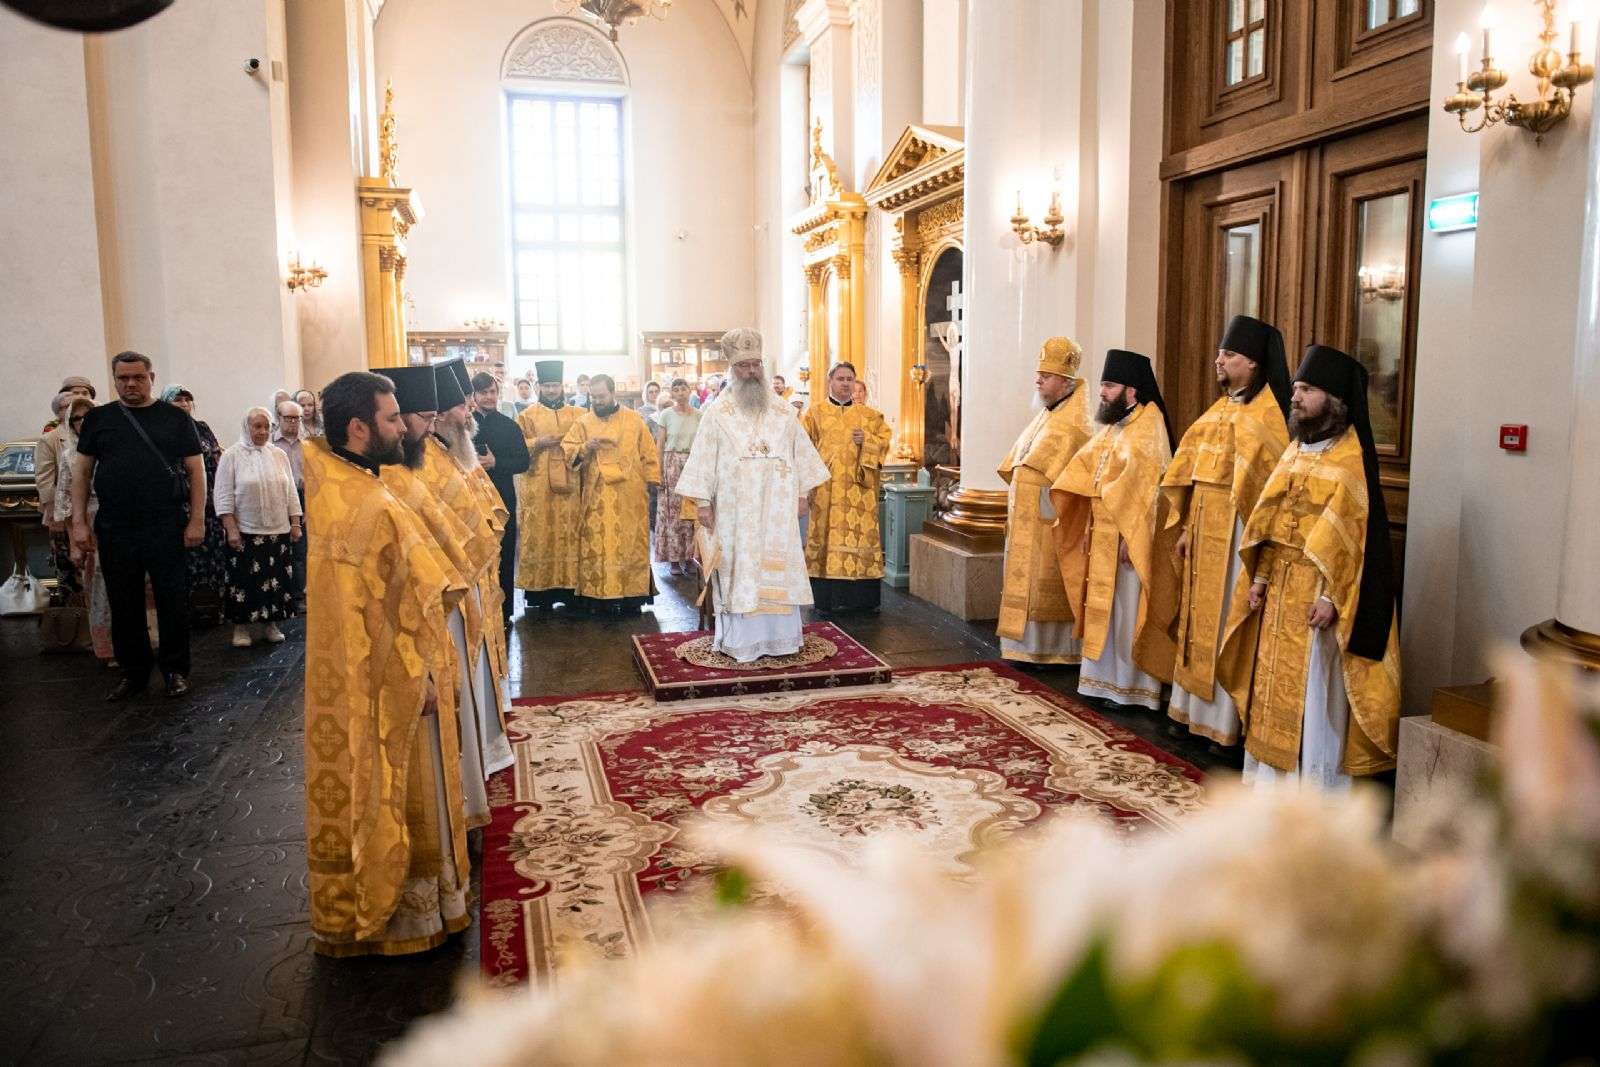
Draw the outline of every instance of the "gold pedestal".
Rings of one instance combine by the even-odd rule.
[[[1006,492],[958,487],[948,496],[948,509],[924,523],[923,531],[928,537],[971,552],[998,552],[1004,549],[1008,501]]]
[[[1495,685],[1491,682],[1474,685],[1443,687],[1434,690],[1430,716],[1435,723],[1485,742],[1492,741],[1492,725],[1497,697]]]
[[[1526,629],[1520,638],[1525,651],[1537,658],[1569,663],[1588,671],[1600,671],[1600,636],[1570,627],[1553,618]]]

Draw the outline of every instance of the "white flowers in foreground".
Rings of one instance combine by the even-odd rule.
[[[900,1064],[982,1067],[1007,1064],[1278,1063],[1418,1064],[1459,1057],[1466,1062],[1566,1061],[1582,1053],[1596,1001],[1600,906],[1600,698],[1568,681],[1509,660],[1499,723],[1503,781],[1439,814],[1437,845],[1420,857],[1402,857],[1389,845],[1379,794],[1252,793],[1225,785],[1171,833],[1144,833],[1131,841],[1089,817],[1063,816],[982,861],[972,878],[951,880],[901,838],[873,839],[857,869],[751,831],[701,830],[686,845],[721,855],[762,890],[759,903],[662,917],[662,939],[634,960],[562,971],[554,991],[470,996],[451,1013],[425,1022],[386,1060],[397,1067],[548,1065]]]

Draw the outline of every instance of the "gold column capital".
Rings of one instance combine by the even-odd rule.
[[[920,274],[922,251],[918,248],[902,248],[893,249],[891,254],[902,275],[914,278]]]

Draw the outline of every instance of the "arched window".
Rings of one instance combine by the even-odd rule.
[[[516,354],[522,356],[620,356],[628,351],[625,151],[627,72],[621,56],[605,37],[576,19],[550,18],[533,23],[516,36],[504,57],[501,74],[505,94]]]

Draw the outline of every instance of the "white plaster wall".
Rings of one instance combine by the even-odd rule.
[[[781,303],[781,364],[794,382],[800,368],[809,365],[808,344],[809,293],[801,267],[804,239],[792,233],[786,222],[810,204],[807,189],[810,160],[808,66],[801,63],[784,63],[780,68],[781,111],[776,132],[781,142],[770,157],[780,161],[775,187],[762,186],[762,197],[776,196],[769,206],[764,199],[761,224],[770,226],[779,239],[771,245],[775,257],[764,277],[776,278],[777,296]],[[762,161],[769,158],[764,140],[757,154]]]
[[[1419,410],[1416,451],[1430,453],[1431,464],[1459,463],[1456,484],[1461,492],[1453,647],[1448,681],[1481,681],[1490,673],[1493,648],[1515,641],[1525,627],[1555,615],[1560,544],[1570,463],[1567,440],[1573,414],[1573,326],[1577,319],[1582,216],[1589,168],[1590,109],[1594,92],[1581,92],[1572,117],[1537,146],[1524,131],[1498,128],[1480,134],[1480,209],[1467,316],[1471,332],[1450,350],[1431,346],[1418,357],[1418,368],[1458,378],[1459,406],[1453,411],[1432,411],[1425,425]],[[1511,42],[1532,43],[1538,24],[1531,10],[1503,10],[1498,51],[1521,51]],[[1478,13],[1461,4],[1435,13],[1437,52]],[[1439,525],[1407,533],[1423,540],[1406,546],[1408,565],[1435,549],[1449,552],[1451,536]],[[1528,423],[1528,452],[1518,455],[1498,450],[1498,427],[1504,422]],[[1443,297],[1449,310],[1461,310],[1461,289],[1422,292],[1423,305]],[[1414,656],[1437,639],[1425,629],[1412,631],[1406,650]],[[1526,75],[1515,71],[1508,89],[1526,94]],[[1413,497],[1433,492],[1413,471]],[[1439,112],[1431,122],[1453,129],[1457,120]],[[1421,697],[1421,679],[1407,691]],[[1429,613],[1407,625],[1426,625]]]
[[[967,86],[967,247],[964,287],[968,295],[964,369],[962,483],[976,489],[1000,489],[994,469],[1029,416],[1036,354],[1045,337],[1064,333],[1085,348],[1081,373],[1093,387],[1107,347],[1133,347],[1153,356],[1159,251],[1155,221],[1160,200],[1156,172],[1160,149],[1160,59],[1139,54],[1161,25],[1160,0],[971,0],[968,6]],[[1058,250],[1037,243],[1023,248],[1008,235],[1019,189],[1035,225],[1041,222],[1052,188],[1059,190],[1068,236]],[[1056,72],[1070,72],[1066,87]]]
[[[922,71],[922,122],[931,125],[962,126],[965,118],[965,62],[966,5],[963,0],[923,0]]]
[[[1561,531],[1570,469],[1568,452],[1584,194],[1589,173],[1592,91],[1583,92],[1571,119],[1537,146],[1529,134],[1504,127],[1469,136],[1443,111],[1430,113],[1429,197],[1480,188],[1480,221],[1476,235],[1428,235],[1424,249],[1403,645],[1408,711],[1424,711],[1433,686],[1480,681],[1490,674],[1493,649],[1515,643],[1523,628],[1555,615]],[[1455,87],[1454,35],[1475,30],[1479,6],[1458,0],[1437,4],[1433,96],[1440,99]],[[1496,49],[1511,55],[1531,46],[1537,26],[1534,11],[1502,8]],[[1527,423],[1530,429],[1528,452],[1514,455],[1497,448],[1497,429],[1501,423]],[[1527,95],[1526,74],[1513,70],[1510,90]]]
[[[1556,617],[1562,623],[1591,634],[1600,632],[1600,569],[1594,565],[1600,558],[1600,110],[1591,108],[1590,139],[1578,312],[1575,325],[1574,413],[1569,445],[1571,472],[1563,548],[1561,580]]]
[[[1097,220],[1105,225],[1105,239],[1096,243],[1093,295],[1094,327],[1089,339],[1099,348],[1122,347],[1156,357],[1160,254],[1160,194],[1161,129],[1164,109],[1163,58],[1159,49],[1148,48],[1149,41],[1162,39],[1165,30],[1163,0],[1122,0],[1099,4],[1090,9],[1095,21],[1096,123]]]
[[[1459,574],[1463,466],[1461,453],[1466,441],[1466,405],[1475,388],[1471,378],[1473,279],[1477,235],[1471,230],[1423,236],[1413,419],[1412,489],[1408,507],[1406,577],[1401,628],[1406,708],[1413,711],[1426,710],[1432,689],[1455,680],[1456,603]],[[1478,189],[1481,136],[1466,136],[1450,116],[1441,114],[1430,117],[1425,197],[1430,199]],[[1452,41],[1457,33],[1474,28],[1478,12],[1461,0],[1441,0],[1436,7],[1431,97],[1439,98],[1453,91],[1458,68]]]
[[[630,340],[636,351],[624,367],[605,365],[623,376],[641,374],[636,339],[639,331],[722,330],[756,321],[755,109],[750,78],[727,23],[712,4],[677,4],[665,21],[646,20],[622,31],[620,45],[631,79],[626,115],[631,130],[633,305]],[[517,32],[548,11],[523,0],[484,0],[470,4],[446,4],[431,0],[387,0],[375,30],[377,79],[394,82],[400,182],[418,190],[426,214],[408,238],[407,287],[415,302],[412,330],[456,329],[467,319],[485,316],[512,323],[506,189],[503,174],[501,60]],[[569,374],[601,369],[569,358]]]
[[[305,383],[316,389],[344,372],[366,367],[366,349],[361,267],[359,206],[354,191],[364,163],[362,48],[368,38],[365,0],[324,0],[290,5],[287,13],[293,137],[293,217],[301,257],[318,261],[329,273],[322,286],[298,293],[299,332]]]
[[[284,60],[281,0],[221,4],[181,4],[134,28],[89,40],[85,53],[107,122],[95,151],[103,156],[105,181],[97,191],[112,313],[107,316],[107,343],[113,349],[132,348],[153,357],[159,385],[183,381],[197,396],[198,416],[209,421],[226,444],[237,437],[237,421],[247,407],[266,402],[275,388],[300,382],[297,328],[283,276],[287,257],[285,84],[271,80],[271,62]],[[263,72],[252,78],[242,66],[251,55],[263,59]]]
[[[48,29],[0,7],[0,63],[5,85],[0,97],[0,161],[0,333],[0,363],[7,385],[0,398],[0,441],[34,437],[50,414],[49,403],[65,374],[90,376],[103,397],[108,385],[90,154],[82,37]]]
[[[905,128],[922,120],[922,0],[867,0],[856,8],[858,55],[863,67],[870,62],[876,67],[871,76],[858,70],[856,90],[859,105],[855,116],[857,191],[864,190]],[[902,391],[907,383],[902,378],[900,274],[891,254],[895,239],[891,216],[874,208],[868,215],[866,260],[867,276],[867,355],[865,371],[871,405],[883,413],[892,431],[896,431]],[[870,27],[864,23],[869,12],[874,22]]]
[[[784,164],[783,118],[785,90],[784,67],[781,47],[783,4],[758,4],[754,13],[752,53],[754,213],[753,226],[755,253],[753,265],[756,290],[754,325],[762,334],[768,349],[769,363],[787,372],[787,338],[783,330],[782,255],[783,240],[781,186]]]

